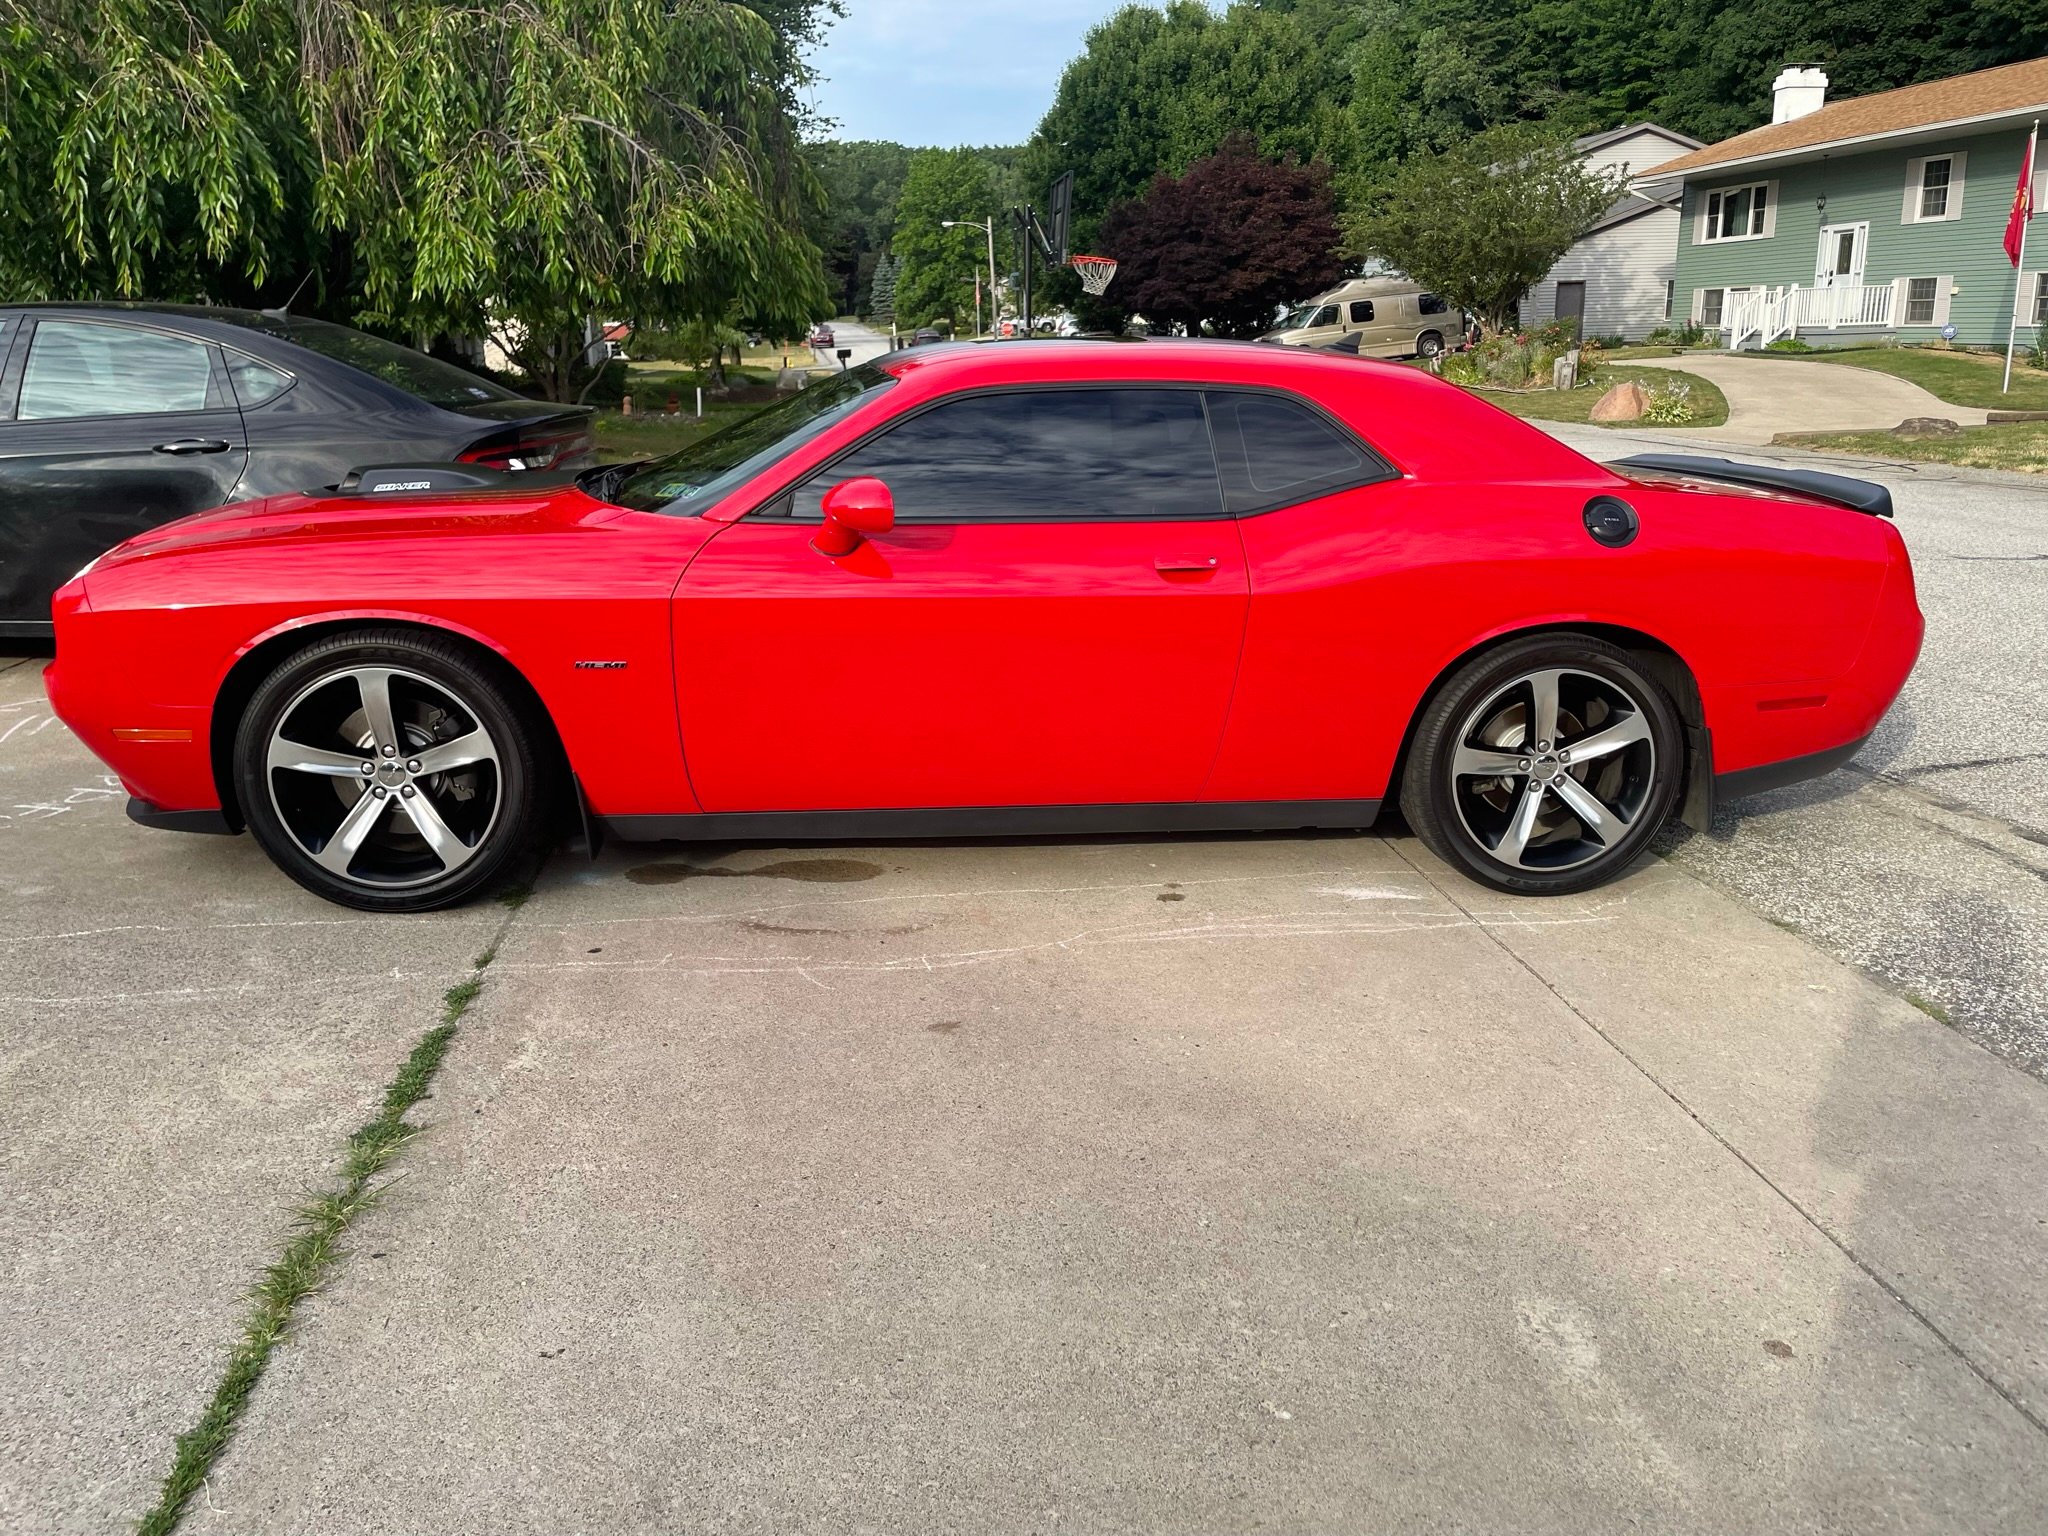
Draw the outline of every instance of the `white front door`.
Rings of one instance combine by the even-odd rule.
[[[1815,287],[1860,286],[1863,281],[1869,226],[1867,222],[1823,226],[1820,232],[1815,281]]]

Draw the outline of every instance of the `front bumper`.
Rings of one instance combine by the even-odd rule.
[[[220,809],[180,810],[166,810],[143,798],[132,796],[126,802],[126,815],[135,823],[152,829],[235,836],[239,831]]]

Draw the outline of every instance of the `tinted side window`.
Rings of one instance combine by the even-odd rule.
[[[1374,319],[1374,306],[1371,300],[1351,301],[1349,308],[1349,318],[1352,323],[1371,323]]]
[[[1442,314],[1448,312],[1448,306],[1442,298],[1432,293],[1423,293],[1418,296],[1418,305],[1420,313],[1424,315]]]
[[[1044,521],[1107,521],[1124,518],[1177,519],[1221,516],[1223,501],[1200,394],[1193,390],[1113,389],[1030,391],[964,397],[924,411],[848,455],[796,489],[787,515],[816,521],[824,491],[846,479],[872,475],[890,485],[899,522]]]
[[[1207,397],[1216,434],[1217,454],[1230,509],[1238,514],[1305,500],[1345,486],[1383,477],[1388,472],[1378,460],[1368,456],[1354,440],[1316,412],[1299,403],[1267,395],[1216,392]]]
[[[201,411],[211,406],[212,376],[208,348],[202,343],[124,326],[43,319],[32,334],[17,414],[21,420]]]
[[[260,405],[282,393],[296,381],[290,374],[248,357],[230,351],[225,354],[229,376],[239,404],[245,409]]]

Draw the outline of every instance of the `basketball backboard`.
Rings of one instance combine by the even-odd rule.
[[[1052,182],[1048,195],[1048,216],[1046,233],[1052,260],[1057,263],[1064,263],[1069,255],[1069,233],[1074,175],[1071,171],[1064,172]]]

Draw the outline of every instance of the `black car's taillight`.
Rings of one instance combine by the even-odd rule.
[[[548,469],[559,463],[590,453],[594,447],[593,431],[587,424],[579,423],[565,428],[558,425],[551,430],[507,438],[491,439],[471,446],[458,456],[461,461],[511,471]]]

